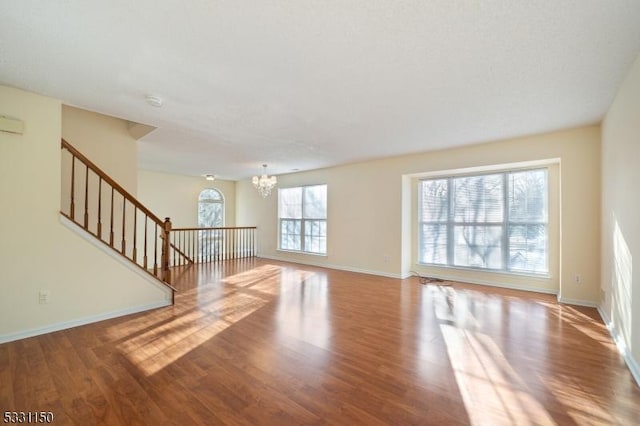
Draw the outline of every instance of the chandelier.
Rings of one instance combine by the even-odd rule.
[[[259,191],[263,198],[266,198],[271,192],[277,183],[277,178],[274,176],[269,177],[266,172],[267,165],[263,163],[263,173],[260,177],[256,176],[252,177],[252,182],[255,188]]]

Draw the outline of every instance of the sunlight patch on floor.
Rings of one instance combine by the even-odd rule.
[[[154,324],[148,321],[140,322],[134,319],[130,323],[120,324],[108,333],[122,340],[116,348],[149,377],[201,345],[219,333],[261,308],[272,300],[274,292],[277,292],[279,268],[267,265],[231,276],[225,279],[226,287],[209,299],[198,299],[198,307],[186,312],[180,309],[179,297],[192,297],[189,292],[179,295],[177,304],[174,308],[163,311],[163,315],[153,318],[158,321]]]
[[[615,344],[611,339],[609,334],[604,324],[588,316],[569,306],[561,305],[550,305],[548,308],[551,314],[557,316],[562,323],[569,325],[588,336],[595,341],[605,346],[607,350],[616,350]]]
[[[558,376],[548,378],[544,381],[546,386],[554,396],[563,406],[567,407],[567,413],[579,424],[615,424],[616,421],[604,407],[605,404],[592,394],[585,392],[576,380],[568,375],[556,375]]]
[[[241,287],[247,287],[265,280],[267,278],[280,274],[282,268],[278,266],[269,264],[256,267],[249,270],[232,275],[222,279],[221,282],[231,285]]]
[[[476,425],[497,424],[497,418],[507,423],[522,425],[533,424],[556,424],[542,405],[530,394],[525,384],[509,363],[496,343],[487,335],[462,329],[446,324],[441,324],[440,327],[445,340],[449,357],[457,383],[472,424]]]
[[[330,320],[330,305],[328,299],[328,284],[326,275],[319,275],[311,272],[301,271],[296,271],[296,275],[287,277],[282,282],[277,311],[278,329],[281,338],[290,337],[297,340],[302,340],[319,347],[326,349],[330,348],[330,339],[332,332],[332,326]]]

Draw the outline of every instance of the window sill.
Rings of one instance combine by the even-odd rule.
[[[292,250],[276,249],[277,252],[293,254],[306,255],[318,257],[327,257],[327,254],[316,253],[300,251]]]
[[[494,274],[499,274],[507,276],[522,277],[531,279],[548,280],[552,279],[551,274],[547,273],[539,273],[541,274],[531,273],[515,272],[496,269],[479,268],[469,267],[456,266],[444,265],[430,264],[418,262],[417,261],[416,265],[421,267],[432,268],[436,268],[448,270],[458,270],[462,271],[475,272]]]

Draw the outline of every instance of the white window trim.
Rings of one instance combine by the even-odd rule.
[[[504,199],[503,206],[504,210],[503,221],[494,224],[503,228],[502,236],[503,260],[504,268],[488,268],[468,266],[462,266],[451,264],[453,258],[452,254],[453,246],[447,245],[447,264],[421,262],[422,254],[421,250],[423,237],[421,229],[423,224],[452,224],[448,228],[448,233],[452,232],[456,225],[473,226],[492,226],[492,223],[482,222],[454,222],[449,219],[443,222],[428,222],[422,221],[420,210],[423,195],[418,184],[418,207],[419,211],[417,219],[418,231],[417,264],[421,266],[458,270],[465,270],[477,272],[497,273],[501,274],[537,278],[551,278],[550,241],[550,219],[549,215],[550,197],[549,183],[550,169],[551,160],[537,162],[521,163],[520,167],[514,166],[510,167],[498,166],[493,166],[453,170],[448,172],[426,173],[419,176],[418,183],[428,180],[447,179],[449,186],[453,179],[467,176],[471,177],[495,174],[502,174],[504,181],[503,195]],[[527,170],[545,170],[547,177],[546,199],[547,205],[547,215],[546,222],[510,222],[508,216],[508,177],[509,173],[529,171]],[[543,272],[531,272],[508,269],[509,244],[508,240],[509,236],[507,231],[510,224],[521,225],[544,224],[547,229],[546,248],[545,246],[547,271]],[[448,196],[450,212],[452,199]],[[447,241],[451,241],[452,237],[448,234]]]
[[[277,238],[278,238],[276,250],[280,252],[301,254],[325,257],[328,255],[328,218],[304,218],[304,210],[303,210],[300,218],[284,218],[280,217],[279,205],[280,201],[280,190],[285,189],[292,189],[299,188],[303,189],[302,194],[303,194],[302,209],[304,209],[304,187],[326,186],[328,192],[328,184],[310,184],[308,185],[302,185],[285,188],[278,188],[278,197],[277,206],[278,210],[277,217],[278,224],[277,225]],[[308,251],[304,250],[305,226],[305,221],[323,221],[327,230],[325,238],[326,242],[325,247],[326,251],[324,253]],[[298,220],[301,222],[300,229],[300,250],[288,249],[284,249],[281,247],[282,235],[281,231],[282,227],[281,225],[283,220]],[[328,214],[328,200],[325,198],[325,206]]]
[[[197,204],[198,204],[196,220],[199,227],[200,220],[199,209],[200,203],[217,204],[222,204],[222,223],[221,227],[224,227],[226,222],[226,210],[225,206],[226,202],[224,194],[220,189],[207,187],[201,190],[198,195],[198,200]],[[207,190],[214,190],[220,195],[221,199],[219,200],[212,199],[208,199],[200,200],[200,195]]]

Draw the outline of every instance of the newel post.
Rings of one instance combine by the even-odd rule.
[[[162,272],[162,277],[163,281],[169,284],[171,283],[171,272],[169,266],[170,235],[170,232],[172,228],[172,224],[170,218],[166,217],[164,221],[162,231],[163,231],[162,248],[161,264]]]

